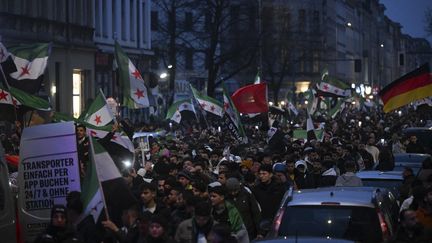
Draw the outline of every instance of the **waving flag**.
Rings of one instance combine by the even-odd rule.
[[[325,96],[348,97],[351,96],[351,90],[349,89],[343,89],[329,83],[323,81],[316,85],[316,87],[318,92],[318,95]]]
[[[203,94],[191,86],[191,89],[194,97],[202,109],[208,112],[221,117],[223,116],[223,110],[222,106],[219,101],[213,98]]]
[[[432,78],[430,74],[429,64],[424,64],[424,65],[394,81],[382,89],[379,94],[384,105],[383,109],[386,113],[408,104],[415,101],[432,96]]]
[[[224,105],[223,103],[224,109],[224,121],[223,121],[225,125],[231,132],[236,139],[241,143],[247,143],[248,141],[247,137],[240,119],[240,116],[229,95],[224,86],[223,89],[223,95]]]
[[[82,197],[84,205],[84,216],[92,215],[96,223],[104,207],[109,211],[109,216],[113,218],[119,218],[123,210],[128,208],[132,205],[136,203],[136,199],[127,185],[124,180],[109,153],[94,138],[90,139],[91,161],[88,166],[86,176],[82,184]]]
[[[123,105],[131,109],[145,108],[150,106],[149,94],[148,90],[140,73],[131,61],[123,51],[118,43],[116,41],[115,48],[115,56],[116,60],[119,70],[120,83],[123,91]]]
[[[0,62],[6,62],[5,58],[11,58],[16,67],[16,71],[9,73],[5,73],[9,85],[24,91],[30,94],[33,94],[39,91],[43,79],[43,75],[46,69],[49,55],[51,51],[51,43],[39,43],[35,44],[11,46],[7,50],[2,44],[0,48]]]
[[[188,111],[193,113],[194,114],[196,113],[190,99],[185,99],[176,102],[172,104],[169,108],[167,113],[166,118],[172,120],[177,123],[180,123],[182,119],[183,119],[188,116],[189,116],[182,112]]]
[[[245,113],[249,114],[252,113],[261,113],[268,112],[267,91],[267,84],[263,83],[259,83],[261,84],[256,84],[248,85],[239,89],[235,91],[231,98],[235,106],[240,113]]]
[[[100,92],[90,106],[86,113],[84,114],[82,119],[88,123],[93,125],[97,127],[100,127],[105,126],[109,124],[113,124],[115,119],[111,111],[106,102],[106,100],[102,93],[103,92]]]

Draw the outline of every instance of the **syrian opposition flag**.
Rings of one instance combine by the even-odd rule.
[[[288,107],[291,112],[293,112],[293,113],[296,117],[298,114],[298,110],[296,108],[292,103],[293,102],[288,102]]]
[[[119,218],[123,210],[128,208],[137,202],[130,189],[126,184],[109,153],[93,138],[90,139],[91,161],[88,165],[87,172],[82,184],[82,198],[84,206],[84,216],[92,215],[96,223],[104,207],[106,208],[108,213],[107,218]]]
[[[223,87],[224,117],[223,121],[225,125],[230,131],[235,138],[241,143],[247,143],[248,141],[247,137],[242,124],[241,121],[240,116],[225,87]]]
[[[309,89],[306,93],[306,97],[308,102],[307,105],[307,110],[309,113],[310,114],[314,114],[317,108],[318,102],[318,98],[317,98],[315,89]]]
[[[189,117],[193,115],[187,115],[186,112],[193,113],[194,117],[196,113],[190,99],[185,99],[176,102],[171,105],[168,109],[168,111],[166,117],[167,121],[169,119],[179,124],[183,118],[184,119],[185,117]]]
[[[5,73],[9,85],[24,91],[30,94],[33,94],[39,91],[43,79],[43,75],[46,69],[48,60],[51,50],[51,43],[38,43],[35,44],[12,46],[8,48],[8,54],[4,47],[0,47],[0,59],[4,59],[4,55],[9,55],[16,67],[16,72]]]
[[[86,113],[81,116],[79,119],[85,122],[84,124],[92,137],[101,138],[106,137],[111,130],[115,122],[115,118],[111,110],[106,101],[105,97],[101,91],[90,106]],[[112,137],[110,141],[119,145],[123,147],[133,153],[134,151],[134,147],[132,143],[128,137],[122,132],[115,132]]]
[[[224,116],[223,115],[223,110],[222,106],[220,102],[213,98],[203,94],[191,86],[191,89],[194,97],[201,108],[207,112],[211,113],[220,117]]]
[[[308,116],[306,125],[307,135],[307,139],[308,141],[315,140],[317,139],[317,135],[316,137],[314,130],[315,132],[315,130],[312,119],[310,114],[308,112]]]
[[[340,111],[341,113],[345,107],[345,102],[344,100],[339,98],[336,103],[334,107],[330,107],[329,111],[328,112],[328,116],[334,119]]]
[[[318,95],[328,97],[326,96],[345,97],[350,97],[351,95],[351,90],[349,89],[343,89],[329,83],[323,81],[316,85]]]
[[[105,98],[101,92],[100,92],[92,103],[87,111],[82,118],[84,121],[97,127],[102,127],[107,125],[111,123],[112,125],[114,122],[114,117],[110,108],[107,103]]]
[[[263,83],[259,83],[261,84],[256,84],[248,85],[239,89],[235,91],[231,98],[235,106],[240,113],[244,113],[248,114],[253,113],[263,113],[268,112],[269,108],[268,109],[267,94],[267,84]]]
[[[123,51],[118,43],[116,41],[115,46],[115,56],[118,67],[119,73],[120,84],[122,88],[123,92],[123,105],[131,109],[137,109],[141,108],[150,107],[149,92],[140,73],[131,61]]]

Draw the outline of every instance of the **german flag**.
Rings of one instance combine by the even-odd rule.
[[[417,69],[409,73],[394,81],[382,89],[379,94],[384,105],[383,111],[387,113],[398,108],[417,100],[432,96],[432,80],[428,62]]]

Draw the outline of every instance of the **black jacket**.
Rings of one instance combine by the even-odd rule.
[[[267,184],[260,183],[255,186],[252,191],[256,199],[260,205],[262,210],[261,212],[262,218],[271,221],[275,215],[278,209],[282,199],[285,192],[285,188],[283,184],[277,183],[273,177],[271,183]]]

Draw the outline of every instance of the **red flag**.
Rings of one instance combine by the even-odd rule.
[[[237,90],[231,97],[232,100],[239,113],[257,113],[268,112],[267,92],[267,88],[266,83],[261,83],[259,84],[254,84],[248,85]]]

